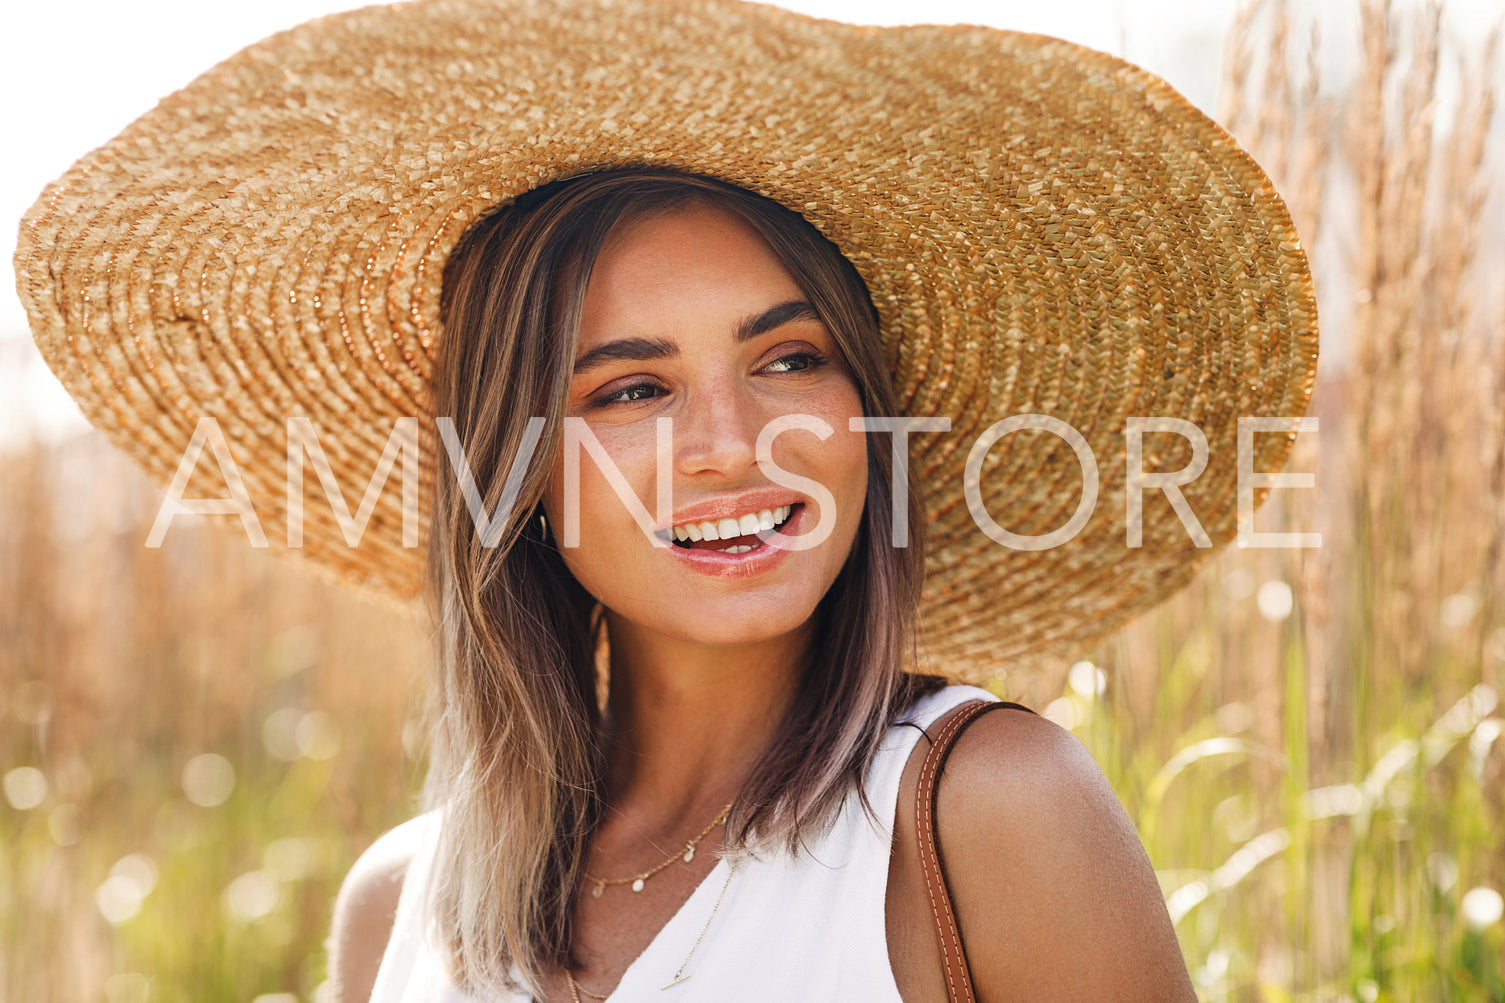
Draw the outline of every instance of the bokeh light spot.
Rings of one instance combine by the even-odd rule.
[[[112,875],[99,885],[95,894],[96,904],[102,916],[109,922],[116,925],[124,923],[135,917],[139,912],[144,896],[137,884],[127,875]]]
[[[294,881],[303,879],[312,872],[314,860],[313,850],[308,840],[294,837],[279,838],[267,846],[263,854],[263,869],[282,881]]]
[[[1505,915],[1505,900],[1498,891],[1485,887],[1476,887],[1471,889],[1463,896],[1461,907],[1466,923],[1475,930],[1481,930],[1500,922]]]
[[[264,871],[247,872],[233,880],[226,890],[225,901],[231,915],[238,921],[249,922],[262,918],[275,910],[281,899],[281,892],[276,879]]]
[[[186,797],[195,804],[204,807],[213,807],[224,803],[233,791],[235,783],[235,775],[233,767],[227,759],[215,753],[205,753],[194,757],[186,765],[182,774],[182,784]]]
[[[1269,622],[1279,622],[1289,618],[1294,607],[1294,598],[1291,588],[1286,582],[1278,580],[1269,580],[1260,585],[1256,594],[1256,602],[1261,616]]]
[[[299,748],[297,738],[298,727],[304,715],[300,709],[295,707],[284,707],[271,712],[263,722],[262,737],[263,744],[269,754],[279,760],[290,762],[299,758],[302,754]]]
[[[1105,693],[1107,681],[1106,674],[1092,662],[1083,660],[1075,663],[1070,667],[1068,674],[1068,684],[1075,693],[1082,697],[1092,699]]]
[[[1456,593],[1446,597],[1441,603],[1440,612],[1440,619],[1443,626],[1454,630],[1466,627],[1478,611],[1479,603],[1470,595],[1463,593]]]
[[[1075,702],[1069,697],[1060,697],[1048,704],[1043,712],[1043,716],[1061,727],[1071,731],[1080,723],[1080,712]]]
[[[111,877],[125,877],[137,887],[142,897],[150,893],[156,886],[158,878],[157,867],[151,859],[141,853],[133,853],[121,858],[112,868],[110,873]]]
[[[33,767],[26,766],[12,769],[4,775],[3,786],[5,797],[13,807],[19,810],[29,810],[40,805],[47,795],[48,785],[46,777],[40,770]]]
[[[333,718],[327,713],[320,711],[313,711],[304,715],[298,724],[295,735],[297,746],[302,755],[312,759],[321,760],[332,758],[338,752],[340,745],[339,733]]]

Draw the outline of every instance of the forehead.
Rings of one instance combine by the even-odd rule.
[[[580,334],[581,347],[619,335],[645,335],[678,337],[709,329],[731,330],[740,319],[787,300],[803,298],[802,289],[761,236],[738,215],[712,205],[697,203],[623,226],[604,246],[593,267],[586,294]]]

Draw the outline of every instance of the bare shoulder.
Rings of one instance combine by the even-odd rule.
[[[368,1003],[380,963],[391,935],[405,875],[430,821],[429,816],[419,816],[385,833],[367,848],[348,871],[336,898],[329,942],[329,1003]]]
[[[1042,717],[1019,711],[994,711],[977,718],[959,738],[946,765],[938,796],[941,850],[979,997],[991,999],[1072,1000],[1099,998],[1132,1001],[1196,999],[1155,875],[1134,827],[1094,759],[1073,735]]]

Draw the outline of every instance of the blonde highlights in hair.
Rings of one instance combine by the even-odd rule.
[[[605,761],[596,656],[604,627],[599,608],[538,529],[539,506],[560,441],[582,303],[594,263],[611,234],[652,216],[704,203],[734,213],[760,234],[803,290],[838,344],[868,415],[895,414],[890,379],[867,290],[849,261],[801,216],[765,198],[714,180],[659,170],[622,170],[583,175],[533,192],[473,225],[445,266],[443,290],[444,333],[434,380],[434,414],[450,417],[488,513],[495,511],[531,417],[544,418],[541,437],[497,546],[486,548],[453,474],[438,476],[426,578],[436,624],[437,676],[426,803],[444,813],[431,907],[438,943],[448,946],[456,980],[466,991],[499,992],[513,987],[512,968],[528,983],[569,962],[572,910],[589,838],[604,808]],[[909,497],[909,548],[891,547],[891,457],[887,440],[868,440],[868,486],[863,520],[845,566],[815,612],[821,645],[810,653],[793,702],[736,800],[725,833],[729,852],[757,844],[798,853],[801,842],[830,824],[849,793],[862,793],[862,778],[889,725],[914,698],[942,681],[910,673],[923,565],[923,515],[917,496]]]

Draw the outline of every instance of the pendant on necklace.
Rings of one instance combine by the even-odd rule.
[[[693,846],[688,848],[687,848],[683,856],[684,862],[688,863],[693,860],[695,851]]]
[[[605,884],[597,882],[591,893],[593,897],[598,899],[603,896]]]
[[[632,883],[631,887],[634,892],[641,892],[643,889],[645,884],[643,878],[637,878]]]

